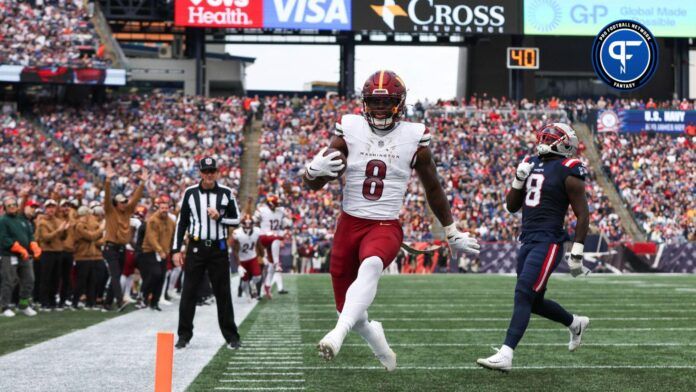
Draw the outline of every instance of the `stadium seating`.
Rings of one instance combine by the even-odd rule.
[[[466,106],[456,101],[439,101],[431,105],[420,103],[415,106],[415,116],[422,115],[434,136],[431,148],[448,197],[458,220],[468,230],[475,231],[483,241],[510,241],[517,237],[519,227],[519,215],[508,214],[503,207],[504,196],[517,163],[524,157],[525,151],[531,151],[535,139],[532,130],[549,120],[549,102],[519,102],[525,114],[505,100],[490,99],[484,96],[470,100]],[[302,191],[300,176],[303,166],[315,152],[327,144],[336,118],[342,114],[359,111],[358,102],[333,99],[300,99],[293,107],[275,108],[274,98],[269,98],[266,107],[259,174],[259,195],[269,192],[279,193],[293,209],[296,225],[319,228],[331,234],[340,205],[340,184],[332,181],[326,190],[312,192]],[[428,212],[424,195],[415,174],[409,183],[401,216],[406,241],[432,241],[432,218]],[[590,179],[587,183],[594,231],[600,231],[612,241],[620,240],[623,236],[618,217],[594,180]],[[573,214],[569,211],[569,222],[574,223]]]
[[[683,135],[640,133],[632,134],[598,133],[597,140],[602,152],[601,156],[604,167],[617,186],[623,199],[632,210],[650,240],[660,242],[679,242],[696,240],[696,204],[694,184],[696,183],[696,156],[693,139]]]
[[[0,64],[31,66],[67,66],[79,68],[108,68],[111,62],[103,56],[100,40],[91,21],[87,7],[76,1],[56,0],[44,0],[41,5],[32,5],[40,2],[21,2],[14,0],[0,0]]]

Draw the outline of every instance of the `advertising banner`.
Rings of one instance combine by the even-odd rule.
[[[696,37],[696,24],[694,20],[696,13],[696,1],[670,0],[619,0],[615,1],[597,0],[524,0],[524,35],[556,35],[595,36],[606,25],[614,21],[626,19],[636,21],[644,25],[657,37]]]
[[[522,30],[520,2],[513,0],[362,0],[355,0],[353,4],[353,30],[358,31],[366,30],[371,31],[415,33],[450,34],[483,34],[487,35],[504,34],[520,34]]]
[[[259,28],[263,27],[263,0],[175,0],[175,26],[182,26],[222,28]]]
[[[268,28],[303,29],[330,30],[351,30],[352,25],[351,14],[352,10],[351,0],[265,0],[263,10],[263,27]]]
[[[616,114],[612,111],[606,110],[598,113],[597,127],[599,131],[611,131],[616,130],[624,132],[640,132],[645,131],[675,133],[683,133],[696,127],[696,111],[692,110],[688,111],[682,110],[627,110],[621,111]],[[618,124],[614,119],[618,119]]]
[[[50,83],[73,84],[108,85],[122,86],[126,84],[126,71],[122,69],[75,68],[60,66],[48,66],[40,67],[8,65],[0,65],[0,82],[29,83]]]

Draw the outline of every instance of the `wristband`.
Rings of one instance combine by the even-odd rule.
[[[514,189],[521,190],[524,188],[525,182],[524,180],[521,180],[516,177],[515,178],[512,183],[512,188]]]
[[[572,246],[570,254],[572,255],[570,256],[577,255],[583,255],[584,249],[584,244],[582,243],[574,242]]]
[[[444,226],[444,230],[448,239],[453,236],[457,235],[459,232],[459,231],[456,227],[456,223],[453,222],[453,223],[445,227]]]
[[[310,180],[314,180],[317,178],[310,175],[309,170],[309,165],[305,167],[305,174],[304,172],[306,179]]]

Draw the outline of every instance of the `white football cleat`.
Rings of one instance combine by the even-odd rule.
[[[37,312],[30,306],[25,307],[27,308],[22,309],[22,313],[27,316],[32,317],[37,315]]]
[[[569,328],[570,338],[568,349],[572,352],[578,349],[581,344],[582,336],[583,334],[589,326],[591,320],[587,317],[574,315],[573,322]]]
[[[164,306],[169,306],[173,304],[172,302],[165,299],[166,298],[161,298],[159,302],[159,304],[166,305]]]
[[[505,350],[501,349],[497,350],[497,353],[487,358],[479,358],[476,362],[478,365],[488,369],[494,370],[498,370],[504,372],[510,371],[512,367],[512,356],[503,352]]]
[[[373,344],[368,341],[368,344],[377,358],[385,368],[386,370],[390,372],[395,370],[397,366],[396,354],[391,349],[388,345],[384,331],[381,323],[373,320],[369,322],[370,327],[374,329],[375,337],[378,341]],[[376,348],[380,346],[386,347],[387,351],[380,354]]]
[[[12,310],[8,308],[3,313],[2,312],[3,316],[10,318],[15,316],[15,314]]]
[[[327,361],[333,360],[336,356],[340,350],[342,342],[334,335],[334,331],[333,330],[330,332],[321,339],[317,346],[318,351],[320,356]]]

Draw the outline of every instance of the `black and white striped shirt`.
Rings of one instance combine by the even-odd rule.
[[[185,233],[189,233],[189,238],[198,241],[227,239],[228,233],[228,226],[237,226],[240,221],[240,213],[237,202],[232,196],[232,189],[221,185],[216,182],[214,188],[207,190],[202,189],[199,184],[186,189],[182,198],[173,241],[172,249],[174,253],[179,252],[183,244]],[[207,209],[212,206],[221,214],[217,221],[208,216]]]

